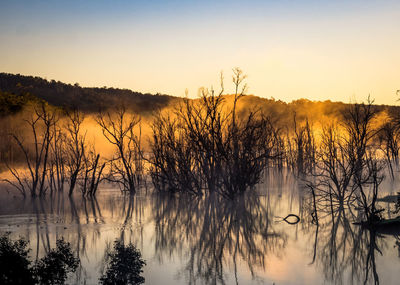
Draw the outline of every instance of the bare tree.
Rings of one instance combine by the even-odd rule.
[[[368,98],[368,103],[354,104],[350,105],[344,115],[344,119],[342,124],[338,126],[331,125],[331,126],[324,128],[318,153],[317,172],[308,179],[307,185],[311,188],[314,199],[314,204],[330,205],[332,215],[337,207],[342,208],[346,205],[350,205],[356,202],[364,208],[367,220],[370,221],[376,217],[377,212],[375,204],[378,193],[378,187],[383,178],[380,174],[382,167],[376,154],[376,147],[373,143],[373,139],[376,134],[376,130],[372,127],[372,121],[376,114],[376,108],[372,105],[373,101]]]
[[[305,124],[302,125],[297,122],[296,113],[293,117],[294,123],[294,130],[293,137],[288,139],[288,154],[290,163],[293,170],[296,171],[297,175],[303,175],[307,173],[313,173],[315,168],[316,160],[316,147],[314,134],[312,130],[312,127],[307,119],[305,120]]]
[[[385,156],[390,172],[392,179],[394,179],[394,171],[393,166],[398,167],[399,162],[400,140],[400,132],[398,124],[392,119],[387,122],[383,124],[378,133],[378,139],[380,148],[383,152]]]
[[[307,184],[313,192],[314,200],[317,199],[318,203],[324,204],[328,203],[330,206],[332,214],[336,207],[343,207],[345,202],[349,202],[355,190],[354,186],[352,183],[355,170],[355,163],[353,153],[352,146],[348,144],[346,139],[337,126],[331,125],[323,129],[320,146],[318,154],[318,162],[315,173],[308,180]]]
[[[377,110],[373,104],[373,100],[368,97],[367,102],[363,103],[350,104],[344,115],[344,120],[343,127],[346,133],[347,144],[349,145],[349,151],[353,150],[351,154],[353,156],[355,171],[355,175],[358,176],[362,175],[365,157],[368,150],[371,146],[372,140],[378,131],[372,127],[372,121],[375,117],[377,113]]]
[[[94,196],[96,195],[99,184],[103,179],[103,171],[106,165],[106,162],[102,162],[100,158],[100,154],[97,153],[93,150],[85,152],[83,160],[83,170],[81,176],[82,186],[81,184],[82,195]]]
[[[75,110],[65,112],[68,120],[66,127],[66,148],[65,150],[67,154],[66,165],[67,172],[69,181],[69,189],[68,193],[70,197],[73,194],[79,174],[83,167],[83,158],[85,154],[86,142],[86,135],[82,133],[81,129],[84,118],[84,115],[77,109],[73,109]]]
[[[153,122],[152,127],[153,135],[151,145],[152,155],[150,159],[151,167],[150,172],[152,181],[156,188],[161,191],[176,192],[181,191],[184,189],[189,192],[200,195],[202,192],[200,172],[200,167],[197,161],[196,156],[187,140],[186,141],[182,130],[179,130],[177,119],[173,119],[167,115],[158,114]]]
[[[154,121],[152,149],[153,156],[150,160],[152,167],[151,173],[155,187],[173,192],[186,191],[197,194],[201,194],[205,192],[218,192],[225,197],[232,198],[237,194],[242,193],[259,182],[262,174],[270,158],[277,157],[277,136],[278,132],[273,126],[269,118],[256,110],[246,115],[238,113],[238,100],[245,95],[246,85],[242,83],[245,78],[240,69],[234,69],[233,81],[235,89],[232,107],[228,108],[225,104],[223,79],[221,74],[221,89],[218,94],[213,90],[203,89],[200,98],[196,100],[190,100],[186,98],[176,110],[173,119],[168,115],[160,116]]]
[[[51,142],[54,136],[53,128],[56,121],[56,116],[55,111],[50,110],[43,102],[40,106],[35,106],[32,115],[29,119],[24,120],[29,126],[32,132],[33,141],[33,145],[24,142],[22,138],[18,137],[15,133],[11,135],[14,139],[19,147],[20,151],[24,154],[25,160],[24,166],[27,170],[28,174],[19,171],[14,167],[8,164],[7,166],[15,181],[6,179],[5,181],[16,188],[24,197],[28,192],[33,197],[44,195],[47,189],[46,185],[45,185],[49,159],[50,147]]]
[[[66,138],[65,134],[60,127],[58,123],[53,125],[53,131],[54,135],[50,147],[51,153],[48,179],[49,181],[49,186],[52,194],[54,189],[60,192],[63,192],[64,186],[66,179],[66,171],[65,167],[66,161],[66,157],[65,148]]]
[[[362,175],[360,181],[358,176],[356,179],[356,184],[358,188],[359,192],[357,196],[357,200],[362,207],[364,211],[366,218],[366,222],[371,225],[382,219],[381,212],[385,209],[379,209],[376,204],[379,192],[379,186],[382,182],[384,178],[382,171],[384,167],[381,161],[376,158],[376,154],[370,152],[366,154],[365,163],[365,168]]]
[[[114,114],[100,112],[96,120],[102,129],[103,136],[116,148],[116,153],[110,162],[110,171],[107,180],[118,184],[122,191],[126,191],[133,195],[136,192],[143,176],[143,152],[141,148],[141,137],[140,118],[136,115],[127,113],[125,106],[122,106],[118,108]],[[139,127],[139,134],[135,135],[135,127]]]

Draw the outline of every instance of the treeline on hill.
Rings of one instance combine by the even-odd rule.
[[[121,89],[102,87],[104,88],[94,88],[80,87],[77,83],[72,85],[53,80],[49,81],[39,77],[27,76],[4,73],[0,73],[0,91],[6,92],[1,94],[2,97],[10,93],[20,97],[35,96],[46,101],[50,104],[55,106],[70,107],[79,107],[82,111],[89,112],[95,112],[101,109],[111,109],[119,105],[123,102],[127,108],[135,112],[142,113],[150,112],[163,107],[175,100],[175,97],[158,94],[153,95],[136,92],[126,89]],[[24,104],[23,99],[19,104]],[[4,110],[0,110],[2,115]]]
[[[167,95],[157,94],[153,95],[136,92],[127,89],[107,88],[108,87],[98,88],[79,87],[79,84],[72,85],[53,80],[49,81],[39,77],[27,76],[16,74],[0,73],[0,117],[18,112],[29,102],[36,102],[43,100],[54,106],[69,108],[71,109],[76,108],[84,112],[97,112],[100,110],[115,109],[123,103],[124,107],[128,110],[140,114],[148,114],[168,106],[176,104],[182,101],[182,98]],[[347,104],[341,102],[323,101],[311,101],[307,99],[300,99],[287,103],[280,100],[263,98],[251,95],[246,95],[241,99],[240,103],[237,107],[239,113],[245,113],[255,108],[259,109],[273,120],[284,126],[290,126],[293,122],[292,114],[296,114],[298,120],[320,121],[321,118],[340,117],[345,109]],[[376,107],[380,110],[386,110],[390,115],[398,113],[398,106],[385,106],[381,105]],[[227,99],[233,101],[234,95],[226,95]]]

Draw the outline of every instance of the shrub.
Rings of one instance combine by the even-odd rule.
[[[119,241],[115,241],[113,251],[106,253],[106,257],[105,259],[107,264],[105,272],[100,279],[100,284],[131,284],[131,285],[144,283],[145,279],[141,275],[142,271],[143,272],[142,268],[145,264],[145,262],[141,257],[140,251],[136,249],[134,245],[130,244],[126,246]]]

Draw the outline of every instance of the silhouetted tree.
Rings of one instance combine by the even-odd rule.
[[[107,251],[105,259],[106,265],[105,271],[100,279],[100,284],[105,284],[132,285],[136,285],[144,283],[145,279],[141,275],[143,272],[143,266],[147,263],[142,259],[140,251],[136,249],[134,245],[130,244],[126,246],[120,241],[116,241],[114,244],[114,247],[112,251]]]
[[[69,272],[75,272],[80,262],[73,254],[70,247],[70,244],[66,242],[62,239],[56,241],[56,248],[47,253],[47,255],[38,261],[34,268],[35,274],[40,284],[64,284],[66,279]]]
[[[201,195],[204,191],[217,192],[226,197],[231,198],[237,194],[242,193],[259,182],[269,159],[280,156],[276,152],[278,143],[277,132],[268,117],[259,112],[255,111],[245,115],[239,115],[237,109],[239,99],[243,97],[246,90],[246,85],[242,83],[245,77],[240,69],[234,69],[233,81],[235,86],[232,107],[228,108],[225,104],[223,81],[221,75],[221,89],[218,94],[213,90],[202,89],[200,98],[194,101],[187,99],[175,110],[174,116],[169,115],[159,115],[153,123],[152,159],[150,159],[153,182],[158,190],[167,190],[172,192],[185,191]]]
[[[120,106],[114,113],[106,112],[107,113],[100,112],[96,120],[102,129],[103,135],[116,149],[116,155],[110,160],[110,172],[106,179],[119,185],[122,191],[126,191],[133,195],[137,191],[143,175],[143,155],[141,145],[141,140],[140,119],[137,115],[129,114],[124,106]],[[139,125],[139,133],[137,136],[135,128]]]
[[[84,115],[77,109],[66,112],[67,119],[66,130],[66,145],[65,151],[67,155],[66,164],[67,173],[69,181],[69,190],[68,194],[72,195],[75,188],[76,183],[80,173],[83,167],[83,159],[85,154],[86,144],[86,135],[82,134],[81,127],[84,119]]]
[[[10,240],[9,234],[6,234],[0,237],[0,284],[64,284],[68,273],[75,272],[80,262],[80,260],[74,256],[71,250],[70,244],[61,239],[57,240],[55,249],[51,249],[44,257],[39,260],[32,266],[31,262],[28,258],[29,249],[27,249],[27,241],[23,239],[19,239],[15,241]]]
[[[45,184],[49,161],[50,147],[54,134],[53,127],[56,122],[56,116],[55,111],[50,110],[44,103],[39,106],[35,106],[31,118],[24,121],[29,125],[32,132],[33,140],[33,145],[31,146],[16,134],[11,134],[18,145],[20,150],[24,155],[25,159],[25,166],[27,169],[28,175],[8,164],[7,166],[10,172],[16,181],[6,179],[5,181],[15,187],[24,197],[28,192],[33,197],[44,195],[47,189]]]
[[[30,268],[30,262],[28,258],[29,249],[27,249],[27,241],[23,239],[19,239],[15,241],[10,240],[9,233],[0,237],[0,284],[8,285],[9,284],[28,284],[35,284],[35,281],[32,272]]]
[[[399,162],[400,140],[400,131],[399,126],[393,118],[387,122],[383,124],[378,133],[378,138],[380,147],[384,154],[389,168],[392,179],[394,179],[394,171],[393,166],[398,167]]]
[[[103,171],[106,166],[106,162],[101,161],[100,155],[93,150],[88,150],[85,154],[83,160],[83,170],[81,176],[81,189],[83,195],[94,196],[96,195],[99,184],[104,178]]]

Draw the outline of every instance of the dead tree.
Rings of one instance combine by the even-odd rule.
[[[46,177],[48,170],[50,147],[51,142],[54,136],[53,127],[56,122],[56,116],[55,111],[50,110],[43,102],[40,106],[35,106],[32,115],[29,119],[24,120],[27,124],[32,132],[32,143],[26,143],[23,138],[18,137],[15,133],[11,135],[16,142],[25,159],[24,167],[27,173],[17,170],[14,166],[8,165],[7,166],[15,181],[6,179],[5,181],[16,188],[24,197],[25,197],[28,192],[32,197],[43,196],[48,188],[46,185]]]
[[[392,179],[394,179],[394,171],[393,166],[398,167],[399,162],[400,140],[400,132],[398,124],[392,119],[385,123],[383,125],[378,132],[378,141],[380,148],[383,152],[385,156],[387,164],[389,168]]]
[[[51,194],[53,193],[53,190],[57,190],[59,192],[63,192],[64,186],[66,179],[66,171],[65,167],[66,161],[66,155],[65,151],[66,147],[65,145],[66,139],[65,135],[59,125],[60,124],[53,124],[53,131],[54,135],[50,146],[51,154],[50,162],[49,173],[48,177]]]
[[[358,201],[364,210],[365,217],[368,224],[373,224],[381,219],[381,213],[384,209],[378,209],[376,205],[377,200],[379,192],[379,186],[382,182],[384,178],[382,171],[384,168],[381,161],[376,158],[376,154],[370,152],[366,154],[365,162],[365,166],[361,177],[356,177],[356,184],[358,188],[359,192],[357,196]],[[362,178],[359,180],[357,179]]]
[[[297,121],[296,115],[295,113],[293,119],[294,121],[294,133],[291,143],[289,140],[289,151],[291,151],[292,161],[293,166],[291,167],[296,171],[297,175],[301,176],[308,173],[312,173],[314,170],[316,161],[316,148],[314,135],[311,127],[307,118],[304,125],[300,125]]]
[[[377,134],[377,130],[372,127],[372,121],[375,117],[377,113],[376,109],[373,105],[373,101],[368,96],[367,103],[362,103],[350,104],[344,114],[344,118],[342,126],[346,134],[346,142],[349,146],[349,151],[352,151],[355,170],[354,176],[361,176],[363,171],[364,161],[367,152],[371,145],[373,137]]]
[[[135,194],[140,184],[143,174],[143,152],[141,146],[141,141],[140,118],[136,115],[128,113],[123,105],[117,109],[115,113],[105,112],[107,113],[100,112],[96,120],[102,130],[104,136],[116,149],[115,155],[110,161],[110,170],[106,179],[111,182],[118,184],[121,190],[131,194]],[[139,127],[139,134],[135,135],[135,127]]]
[[[186,140],[182,130],[178,130],[178,119],[173,119],[167,115],[158,114],[153,122],[152,127],[153,134],[151,144],[151,151],[152,155],[149,161],[151,165],[150,173],[154,186],[160,191],[164,191],[172,193],[179,192],[184,190],[191,193],[201,195],[202,193],[202,185],[199,171],[200,167],[196,159],[196,155]]]
[[[185,99],[181,105],[176,109],[173,120],[169,115],[160,116],[154,121],[152,149],[153,157],[149,160],[152,166],[151,173],[154,185],[159,189],[167,190],[173,192],[184,191],[199,194],[206,192],[217,192],[226,197],[231,198],[238,194],[242,193],[259,182],[269,159],[276,156],[277,132],[268,118],[257,111],[251,112],[247,115],[239,114],[237,109],[238,101],[244,95],[246,87],[243,83],[244,77],[240,69],[235,69],[233,79],[235,86],[235,93],[233,97],[233,105],[230,109],[224,104],[226,99],[223,95],[224,89],[221,75],[221,89],[219,93],[212,90],[203,89],[200,98],[196,100]]]
[[[376,152],[376,148],[373,144],[373,139],[376,134],[376,130],[372,126],[372,119],[375,117],[376,111],[369,98],[367,104],[354,104],[350,105],[344,115],[344,119],[341,125],[324,128],[318,153],[317,171],[308,181],[308,185],[312,190],[312,194],[315,196],[318,203],[329,203],[332,214],[336,207],[342,208],[347,204],[349,206],[356,202],[364,207],[368,219],[375,211],[375,203],[377,195],[378,187],[381,181],[379,173],[381,168],[377,166],[379,162],[376,155],[371,155]],[[368,197],[366,187],[373,185],[372,197]]]
[[[348,144],[338,126],[331,125],[323,129],[318,155],[318,162],[316,165],[316,171],[308,179],[307,185],[312,191],[313,196],[317,203],[329,204],[330,206],[332,214],[337,207],[342,208],[346,202],[349,202],[355,190],[355,188],[352,183],[356,165],[353,153],[352,146]]]
[[[68,193],[71,197],[75,188],[79,174],[82,169],[83,165],[83,158],[85,153],[86,143],[86,135],[82,133],[81,127],[84,119],[84,116],[79,110],[75,109],[74,110],[66,112],[67,119],[66,132],[66,148],[65,150],[67,154],[66,164],[66,168],[69,182],[69,189]]]
[[[93,149],[89,151],[85,152],[83,160],[83,170],[81,173],[81,190],[83,196],[87,195],[88,196],[95,196],[100,182],[104,179],[103,172],[107,162],[102,162],[100,158],[100,154],[96,153]]]

